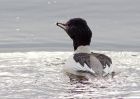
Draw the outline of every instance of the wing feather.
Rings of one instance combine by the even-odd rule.
[[[111,58],[103,54],[97,53],[92,53],[94,52],[90,53],[95,56],[100,62],[103,66],[103,68],[106,68],[107,64],[109,68],[110,67],[112,63],[112,62]]]
[[[90,54],[84,53],[78,53],[73,55],[75,56],[73,57],[75,61],[79,63],[84,67],[84,63],[85,64],[90,68],[91,68],[90,63]]]

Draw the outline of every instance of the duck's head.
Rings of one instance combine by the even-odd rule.
[[[92,32],[88,26],[86,21],[84,19],[80,18],[74,18],[72,19],[71,19],[65,23],[59,23],[59,21],[56,25],[65,30],[66,32],[70,37],[73,41],[74,50],[76,50],[79,46],[83,46],[90,45],[92,34]]]

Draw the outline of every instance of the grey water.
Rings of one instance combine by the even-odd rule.
[[[97,98],[101,99],[116,98],[125,98],[123,99],[132,98],[140,98],[140,40],[140,1],[138,0],[70,0],[5,0],[0,0],[0,99],[92,99]],[[65,22],[71,18],[75,17],[80,17],[86,19],[87,22],[93,33],[93,36],[91,44],[91,48],[93,51],[105,54],[111,57],[113,61],[113,65],[119,73],[114,78],[100,79],[94,79],[85,84],[78,83],[72,84],[67,76],[62,72],[64,63],[67,59],[72,53],[73,49],[71,40],[64,31],[56,26],[56,22]]]
[[[63,50],[71,51],[73,50],[71,41],[64,31],[59,28],[54,24],[57,22],[65,22],[71,18],[80,17],[86,19],[88,24],[90,27],[93,33],[92,43],[91,44],[93,49],[102,50],[138,51],[140,50],[140,27],[139,29],[140,23],[140,5],[139,7],[140,1],[138,0],[106,0],[102,1],[98,0],[72,0],[68,1],[64,0],[11,0],[0,0],[0,51],[25,51],[25,50],[29,51],[36,50],[59,51]]]

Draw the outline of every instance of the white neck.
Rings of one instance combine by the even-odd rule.
[[[75,51],[75,53],[90,53],[90,48],[87,44],[86,46],[79,46]]]

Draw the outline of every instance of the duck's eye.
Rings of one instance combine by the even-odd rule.
[[[67,23],[67,26],[71,26],[70,23]]]

